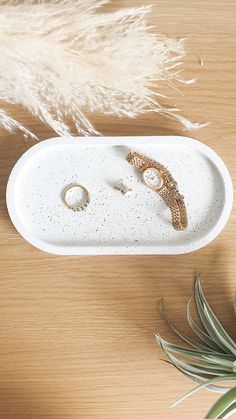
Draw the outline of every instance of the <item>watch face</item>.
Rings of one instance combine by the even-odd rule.
[[[163,184],[163,179],[159,171],[155,168],[150,167],[150,168],[145,169],[142,175],[145,183],[148,187],[152,189],[157,190],[161,188]]]

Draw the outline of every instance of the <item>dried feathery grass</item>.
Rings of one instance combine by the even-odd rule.
[[[177,109],[166,108],[158,100],[162,95],[155,92],[155,86],[163,82],[170,84],[175,80],[181,82],[179,67],[184,56],[184,40],[167,39],[165,36],[153,34],[144,19],[150,8],[146,7],[124,9],[114,13],[96,13],[98,8],[106,4],[107,0],[54,0],[49,1],[31,0],[24,1],[12,0],[0,0],[0,99],[2,103],[21,105],[38,117],[60,135],[70,135],[71,131],[67,121],[71,120],[77,131],[83,135],[93,135],[98,133],[86,115],[86,111],[133,118],[142,113],[152,111],[163,113],[177,119],[188,129],[199,128],[200,124],[194,124],[179,114]],[[9,130],[20,129],[26,135],[31,134],[23,126],[13,119],[2,109],[0,113],[0,125]]]

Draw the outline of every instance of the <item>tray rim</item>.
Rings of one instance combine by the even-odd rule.
[[[43,141],[32,146],[23,154],[15,164],[10,174],[7,185],[6,194],[6,200],[8,212],[11,220],[18,233],[28,242],[33,246],[45,252],[60,255],[82,256],[89,255],[172,255],[183,254],[198,250],[205,246],[215,239],[223,229],[227,222],[231,212],[233,204],[233,184],[228,170],[222,159],[213,149],[201,142],[192,138],[184,136],[166,136],[128,136],[118,137],[114,136],[110,137],[54,137]],[[150,246],[144,245],[140,246],[92,246],[61,246],[53,245],[37,238],[23,227],[14,206],[14,188],[17,177],[26,162],[38,152],[43,149],[57,145],[70,144],[73,142],[80,146],[110,146],[118,145],[125,146],[133,146],[149,144],[155,145],[167,142],[167,141],[180,145],[191,146],[202,153],[211,161],[218,171],[222,179],[222,183],[224,188],[225,202],[222,212],[214,228],[201,238],[188,244],[183,244],[172,246]]]

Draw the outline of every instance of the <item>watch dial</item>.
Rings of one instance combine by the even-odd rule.
[[[161,188],[162,184],[163,184],[163,180],[159,172],[156,168],[147,168],[143,173],[143,177],[144,181],[149,188],[157,190],[157,189]]]

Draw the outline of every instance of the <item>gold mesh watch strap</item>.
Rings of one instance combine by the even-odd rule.
[[[184,197],[180,195],[177,186],[177,184],[171,174],[166,167],[159,163],[143,155],[136,152],[130,152],[126,158],[128,162],[137,168],[141,174],[146,168],[151,167],[157,168],[163,178],[164,182],[164,186],[158,191],[159,193],[170,209],[172,218],[172,223],[173,227],[177,230],[182,230],[186,228],[188,224],[187,212],[186,207],[184,201]]]
[[[171,213],[172,220],[172,224],[175,230],[182,230],[186,228],[187,226],[187,214],[184,202],[174,198],[174,197],[170,190],[165,186],[159,191],[160,195],[166,203],[170,209]]]
[[[177,200],[180,212],[180,222],[181,230],[186,229],[188,225],[188,217],[186,207],[184,202],[184,198]]]
[[[139,171],[142,171],[143,166],[147,163],[147,158],[144,156],[136,152],[131,152],[126,156],[126,160],[131,164],[136,167]]]

